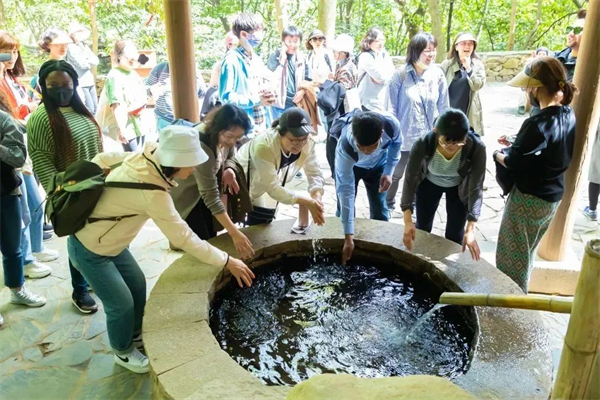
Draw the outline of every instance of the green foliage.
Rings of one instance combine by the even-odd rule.
[[[404,55],[411,36],[420,30],[430,31],[431,23],[426,0],[337,0],[336,33],[349,33],[358,42],[370,27],[377,26],[383,29],[387,36],[386,48],[394,55]],[[110,68],[109,53],[116,40],[120,38],[134,39],[139,48],[156,50],[158,61],[167,60],[166,40],[162,0],[98,0],[96,11],[99,35],[99,54],[102,60],[100,72],[105,72]],[[273,0],[191,0],[196,59],[199,68],[208,68],[224,54],[224,36],[236,14],[243,11],[259,13],[265,21],[266,37],[258,51],[265,57],[279,46],[280,39],[277,29]],[[1,0],[4,6],[6,29],[16,34],[22,42],[22,55],[30,72],[35,72],[45,57],[38,49],[36,43],[41,33],[51,25],[66,29],[72,19],[90,27],[88,0]],[[541,19],[536,29],[538,0],[518,0],[515,50],[528,50],[544,45],[557,51],[565,45],[564,29],[569,24],[578,8],[573,0],[542,1]],[[454,0],[451,39],[460,31],[476,32],[482,24],[478,51],[507,50],[511,1],[489,0],[487,12],[483,15],[485,0]],[[317,26],[317,0],[288,0],[286,5],[290,23],[301,27],[306,35]],[[440,15],[446,36],[450,0],[440,0]],[[445,43],[440,43],[439,51],[445,51]]]

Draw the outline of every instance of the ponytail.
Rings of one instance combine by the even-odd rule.
[[[563,100],[562,98],[561,104],[566,105],[570,105],[573,100],[574,96],[578,91],[577,87],[572,83],[567,81],[564,81],[561,86],[562,86],[561,90],[563,93]]]

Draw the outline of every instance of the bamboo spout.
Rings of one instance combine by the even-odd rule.
[[[492,294],[466,293],[458,292],[445,292],[440,296],[439,303],[446,304],[469,306],[482,306],[512,308],[547,311],[570,314],[573,300],[568,298],[563,298],[555,296],[533,295],[514,295]]]

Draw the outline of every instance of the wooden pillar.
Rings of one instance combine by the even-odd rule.
[[[552,400],[582,399],[591,400],[594,393],[598,393],[597,388],[592,386],[598,385],[599,379],[597,375],[599,371],[597,364],[600,353],[600,240],[594,240],[587,243],[573,303],[569,324],[565,338],[556,380],[552,396]]]
[[[172,88],[174,114],[175,118],[183,118],[195,123],[200,121],[196,82],[196,67],[195,63],[190,0],[164,0],[164,14],[166,29],[167,49]]]
[[[576,115],[577,123],[575,146],[572,161],[565,175],[565,191],[563,199],[551,224],[539,247],[538,253],[540,257],[550,261],[560,261],[565,258],[574,226],[575,213],[578,213],[577,204],[578,190],[581,183],[584,163],[589,144],[593,142],[598,125],[600,114],[599,84],[600,80],[600,0],[595,0],[589,2],[583,35],[573,81],[580,91],[573,101],[573,107]]]

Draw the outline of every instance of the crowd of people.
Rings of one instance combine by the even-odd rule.
[[[409,41],[405,65],[396,69],[385,47],[385,32],[375,27],[368,30],[355,53],[355,39],[342,33],[329,42],[321,30],[313,30],[306,39],[299,27],[287,26],[281,34],[281,47],[268,56],[266,64],[256,51],[264,36],[264,23],[259,15],[239,13],[225,39],[225,55],[214,65],[208,86],[198,71],[196,85],[202,122],[197,125],[175,119],[168,63],[159,63],[144,80],[135,71],[140,55],[133,41],[117,40],[111,55],[113,64],[99,97],[91,70],[99,61],[85,43],[90,31],[74,22],[66,32],[54,27],[44,32],[39,45],[49,56],[34,76],[31,93],[18,79],[26,74],[17,38],[0,30],[0,118],[2,177],[1,246],[5,283],[10,289],[12,303],[33,307],[43,306],[47,299],[26,289],[25,278],[43,278],[53,272],[44,262],[58,259],[58,252],[44,248],[43,194],[64,190],[54,185],[58,173],[69,174],[80,161],[91,161],[105,170],[106,188],[82,227],[68,236],[67,249],[73,290],[72,303],[83,313],[93,313],[99,308],[89,291],[91,287],[104,305],[109,337],[116,363],[140,374],[149,371],[141,334],[146,296],[146,278],[128,247],[149,218],[153,220],[175,249],[186,251],[206,263],[228,269],[241,287],[251,285],[254,275],[244,262],[210,245],[207,240],[227,230],[241,259],[252,258],[255,249],[239,227],[269,223],[276,218],[277,204],[298,205],[298,217],[291,231],[297,235],[325,222],[323,198],[325,179],[316,151],[316,134],[321,128],[327,133],[326,156],[337,191],[337,216],[341,219],[344,238],[342,262],[350,261],[354,248],[355,197],[360,180],[365,184],[372,219],[388,221],[401,191],[399,207],[404,215],[403,243],[412,251],[417,229],[430,232],[443,194],[446,200],[446,238],[467,248],[475,261],[482,256],[475,237],[475,226],[481,214],[486,170],[486,148],[481,138],[484,132],[479,92],[486,82],[485,66],[477,56],[477,38],[466,31],[457,35],[444,63],[435,65],[438,43],[432,34],[421,31]],[[493,154],[507,199],[499,234],[496,265],[527,292],[535,251],[564,194],[564,175],[573,154],[576,120],[570,105],[576,90],[572,80],[586,14],[581,12],[568,33],[567,48],[555,56],[537,56],[508,85],[522,88],[535,109],[514,138],[501,136],[502,149]],[[583,213],[595,221],[600,185],[600,135],[594,147],[590,177],[590,203]],[[149,126],[142,116],[149,94],[155,98],[156,127]],[[306,193],[290,190],[289,183],[297,176],[305,176],[309,184]],[[104,146],[110,140],[123,146],[120,152],[103,152]],[[159,132],[158,143],[145,139],[153,128]]]

